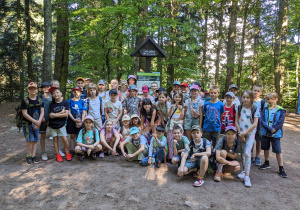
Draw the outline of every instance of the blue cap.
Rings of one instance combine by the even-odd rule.
[[[238,89],[238,88],[235,84],[231,84],[229,87],[229,89],[234,88]]]
[[[156,90],[156,93],[160,91],[166,91],[166,89],[162,87],[160,87],[160,88]]]
[[[234,98],[235,98],[235,96],[233,92],[228,92],[225,94],[225,98],[226,96],[230,96]]]
[[[131,135],[135,134],[139,132],[139,129],[135,126],[136,127],[132,127],[130,130],[130,135]]]
[[[180,86],[181,85],[179,81],[174,81],[173,86],[175,85],[179,85]]]
[[[137,92],[137,88],[136,85],[130,85],[129,88],[129,90],[136,90]]]
[[[113,89],[112,88],[109,92],[109,96],[111,94],[116,94],[117,95],[118,94],[117,90]]]
[[[100,79],[98,83],[98,85],[106,85],[106,81],[104,79]]]

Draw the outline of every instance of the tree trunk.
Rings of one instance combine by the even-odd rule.
[[[67,3],[60,3],[59,5],[58,3],[57,20],[57,26],[56,43],[55,64],[54,75],[54,79],[60,81],[60,87],[64,95],[65,95],[66,89],[66,85],[68,73],[69,53],[69,25],[67,7]]]
[[[238,88],[240,88],[240,82],[242,69],[243,65],[244,55],[245,48],[244,50],[245,42],[245,33],[247,20],[248,10],[249,4],[247,0],[245,3],[244,9],[243,22],[242,35],[241,44],[239,60],[238,65],[237,83]]]
[[[296,79],[296,85],[298,88],[299,82],[299,69],[300,61],[299,57],[300,49],[300,35],[298,35],[298,52],[297,57],[296,70],[295,74],[297,75],[295,75]],[[300,23],[299,26],[300,28]]]
[[[117,40],[118,44],[117,44],[118,46],[117,53],[116,57],[117,55],[117,80],[120,81],[122,77],[122,52],[123,46],[122,42],[122,26],[120,26],[119,29],[120,31],[119,32],[121,35],[121,36],[118,37],[118,42]],[[117,5],[120,5],[121,4],[121,0],[117,0]],[[121,14],[120,15],[121,17]]]
[[[232,5],[230,9],[230,21],[228,34],[227,53],[227,75],[226,80],[225,91],[227,91],[229,87],[229,85],[233,83],[234,75],[235,55],[235,41],[236,33],[237,13],[237,1],[233,0],[232,1]]]
[[[19,82],[20,88],[20,97],[23,98],[24,98],[24,80],[23,63],[23,44],[21,23],[21,5],[20,0],[17,0],[17,18],[18,36],[18,67],[20,78],[20,84]]]
[[[219,22],[218,43],[216,55],[216,60],[215,64],[216,68],[215,77],[215,85],[218,86],[219,78],[219,73],[220,55],[222,43],[223,29],[223,19],[224,7],[225,1],[223,0],[221,2],[221,4],[219,18]]]
[[[31,41],[30,25],[31,25],[30,21],[29,6],[29,0],[25,0],[25,9],[26,27],[26,46],[27,58],[27,62],[28,80],[29,82],[34,80],[35,79],[33,73],[32,58]]]
[[[256,85],[258,77],[258,58],[259,42],[260,24],[261,3],[261,0],[257,0],[256,3],[255,23],[254,28],[254,46],[253,44],[254,52],[253,59],[252,76],[252,88],[255,84]]]
[[[208,12],[206,9],[205,14],[204,31],[203,48],[203,52],[202,69],[202,86],[205,87],[205,83],[207,80],[206,64],[207,54],[207,28],[208,16]]]
[[[51,4],[51,0],[44,0],[44,25],[45,29],[44,34],[44,43],[43,62],[43,76],[42,74],[43,81],[51,81],[52,75],[52,62],[51,58],[52,54],[52,23]]]

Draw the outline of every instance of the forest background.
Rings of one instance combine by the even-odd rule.
[[[190,1],[180,0],[72,0],[2,0],[0,14],[0,102],[17,100],[24,97],[26,83],[30,81],[36,81],[40,83],[44,81],[59,80],[64,93],[74,86],[76,77],[80,76],[92,78],[96,82],[101,78],[109,81],[114,78],[121,79],[126,79],[127,75],[145,70],[146,59],[129,56],[134,50],[149,34],[167,54],[166,58],[152,58],[151,72],[161,72],[161,84],[170,90],[174,80],[191,82],[198,81],[207,89],[212,85],[219,85],[223,95],[231,84],[236,83],[240,90],[251,89],[255,83],[264,87],[264,94],[271,91],[276,91],[280,97],[280,102],[284,107],[295,108],[298,94],[300,42],[300,0],[196,0]]]

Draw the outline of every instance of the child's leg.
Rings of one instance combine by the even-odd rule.
[[[165,152],[164,154],[164,149],[161,147],[159,147],[157,153],[156,154],[156,158],[155,158],[157,163],[162,163],[164,160]]]
[[[41,150],[44,151],[45,151],[45,143],[46,133],[41,133],[40,136],[40,140]]]
[[[259,157],[261,152],[261,141],[256,141],[256,157]]]
[[[173,135],[172,130],[170,130],[167,137],[169,150],[169,159],[172,159],[173,157],[173,139],[174,139]]]
[[[76,134],[71,134],[70,137],[70,150],[74,150],[76,144],[76,140],[78,135]]]
[[[282,153],[278,154],[276,154],[277,161],[279,166],[283,166],[283,162]]]
[[[265,161],[269,161],[269,150],[264,150],[264,153]]]
[[[244,165],[245,169],[245,175],[248,176],[249,176],[251,164],[251,150],[253,146],[255,139],[255,135],[254,134],[250,135],[247,139],[246,137],[246,142],[244,155],[245,161]]]
[[[32,157],[36,156],[37,142],[38,141],[34,141],[33,143],[32,141],[31,147],[31,151]]]
[[[192,130],[189,130],[185,129],[185,131],[187,138],[191,141],[192,140],[191,131]]]
[[[75,148],[75,152],[78,154],[84,154],[84,152],[83,152],[81,147],[80,146],[76,146]]]
[[[221,150],[220,155],[223,159],[226,159],[227,153],[227,151],[225,150]],[[225,164],[219,163],[218,164],[217,172],[222,172],[223,166]],[[218,159],[217,160],[218,162]]]
[[[200,167],[199,174],[200,178],[203,178],[205,174],[206,170],[207,172],[208,164],[208,157],[206,156],[202,156],[200,160]]]
[[[69,149],[68,140],[66,136],[61,136],[62,141],[64,145],[64,147],[66,154],[69,153]],[[74,150],[74,147],[73,148]]]
[[[28,141],[26,142],[27,154],[28,156],[32,156],[32,146],[33,142],[32,141]]]
[[[58,143],[58,136],[53,136],[53,146],[56,154],[59,154]]]

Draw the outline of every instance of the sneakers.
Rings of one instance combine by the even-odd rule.
[[[65,155],[59,148],[59,153],[61,156],[62,157],[66,156]]]
[[[214,181],[219,182],[221,181],[223,177],[223,173],[221,172],[217,172],[214,178]]]
[[[71,161],[72,159],[72,155],[69,153],[67,153],[66,156],[67,161]]]
[[[241,173],[237,175],[237,178],[242,179],[244,179],[245,175],[245,171],[242,171]]]
[[[204,180],[201,178],[197,178],[197,179],[193,184],[194,187],[199,187],[203,185],[204,184]]]
[[[57,154],[57,159],[56,157],[57,162],[63,162],[63,160],[61,154]]]
[[[287,178],[288,177],[284,170],[280,170],[279,173],[279,175],[283,178]]]
[[[26,157],[26,162],[29,166],[30,165],[33,163],[32,158],[33,157],[30,156]]]
[[[42,153],[42,159],[43,161],[47,161],[48,159],[47,154],[44,150]]]
[[[245,187],[251,187],[252,185],[251,184],[250,177],[249,176],[245,176],[244,179],[244,183]]]
[[[104,152],[102,150],[99,155],[99,158],[104,158]]]
[[[80,156],[79,161],[83,161],[85,159],[85,155],[81,155],[83,156]],[[69,154],[69,153],[68,152],[68,154]]]
[[[91,155],[93,160],[96,160],[97,158],[97,157],[96,153],[95,153]]]
[[[40,163],[41,162],[35,155],[32,159],[32,162],[35,163]]]
[[[256,166],[260,166],[261,164],[260,158],[259,157],[255,157],[255,159],[254,163]]]
[[[265,163],[258,168],[262,170],[263,170],[271,168],[269,164],[270,163],[263,162]]]
[[[50,135],[49,140],[53,140],[53,137],[51,136]]]

